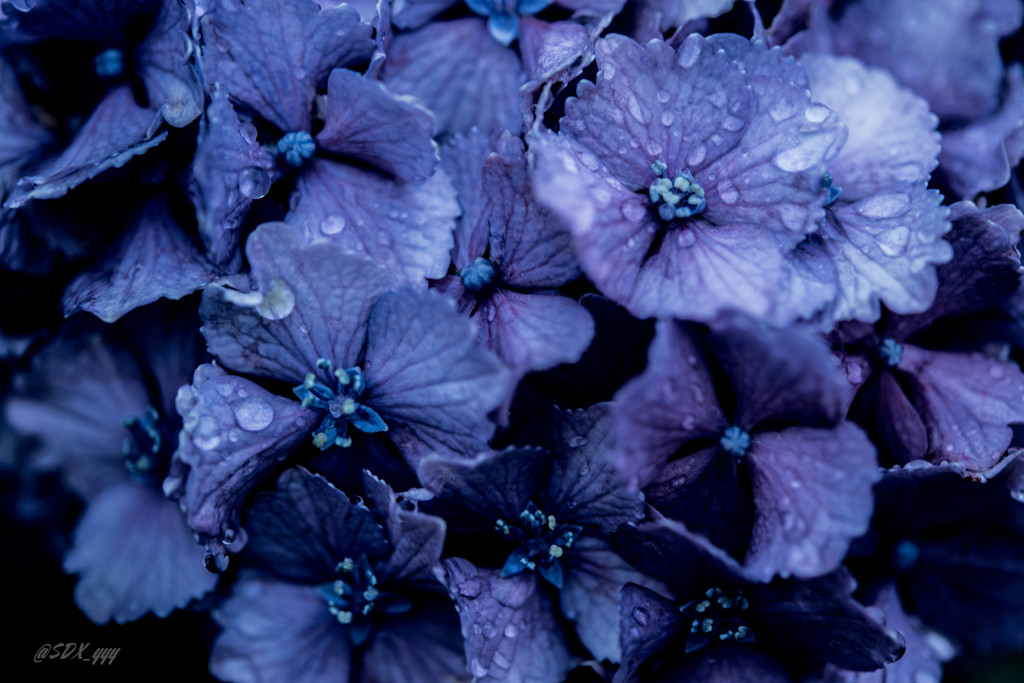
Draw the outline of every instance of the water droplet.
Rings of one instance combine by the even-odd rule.
[[[632,618],[635,623],[641,626],[647,626],[650,619],[650,615],[647,609],[643,607],[635,607],[632,613]]]
[[[270,425],[274,417],[274,412],[269,403],[258,397],[251,397],[240,402],[233,407],[237,424],[243,429],[249,431],[260,431]]]
[[[625,218],[630,221],[635,222],[642,220],[647,210],[642,206],[640,202],[634,201],[628,201],[622,208],[622,213]]]
[[[696,425],[696,421],[693,415],[686,415],[681,422],[683,429],[688,430],[692,430]]]
[[[707,151],[706,145],[701,142],[697,142],[687,157],[686,162],[688,166],[693,167],[698,165],[703,162],[706,157]]]
[[[661,122],[664,126],[668,126],[672,125],[674,118],[671,112],[665,111],[667,112],[663,112],[660,118]]]
[[[258,199],[264,197],[270,189],[271,181],[269,174],[263,169],[256,167],[249,167],[244,169],[239,173],[238,182],[239,191],[246,197],[250,199]]]
[[[721,127],[730,131],[737,131],[741,129],[744,123],[742,119],[734,116],[728,116],[721,122]]]
[[[239,128],[240,136],[248,143],[252,143],[256,141],[257,137],[257,129],[252,123],[246,122],[242,122]]]
[[[511,663],[509,659],[500,652],[495,652],[492,658],[494,664],[501,668],[506,669],[510,667]]]
[[[687,248],[691,247],[697,242],[696,235],[690,230],[682,229],[677,231],[676,238],[677,243],[680,247]]]
[[[819,123],[825,120],[829,116],[830,112],[829,108],[820,104],[813,104],[806,108],[804,114],[808,121],[814,123]]]
[[[739,200],[740,196],[738,190],[730,181],[726,180],[721,183],[717,189],[721,200],[727,204],[733,205]]]
[[[616,69],[613,63],[609,62],[602,65],[601,72],[600,72],[603,77],[608,79],[612,79],[616,73]]]
[[[793,103],[783,97],[777,101],[769,110],[769,114],[774,121],[781,122],[791,117],[796,113],[796,109]]]
[[[294,292],[290,286],[278,277],[272,281],[271,289],[256,306],[256,311],[263,317],[270,320],[279,320],[288,316],[295,307],[295,297]]]
[[[236,429],[231,429],[228,434],[228,441],[235,443],[239,441],[241,437],[240,431]]]
[[[470,672],[473,676],[481,678],[488,674],[488,670],[477,657],[473,657],[470,663]]]
[[[703,40],[699,35],[693,34],[688,37],[683,44],[678,53],[678,64],[684,68],[690,68],[696,63],[701,53],[701,45]]]
[[[320,229],[323,234],[328,235],[336,234],[342,231],[346,225],[346,221],[342,216],[336,215],[329,216],[321,225]]]
[[[807,137],[797,145],[776,155],[772,161],[775,166],[786,172],[802,172],[821,162],[825,154],[831,146],[834,140],[832,133],[828,132]]]
[[[510,623],[505,626],[503,633],[504,632],[505,637],[510,638],[515,638],[518,633],[517,627],[514,624]]]
[[[572,437],[569,441],[569,447],[577,448],[587,444],[588,440],[584,437],[578,435]]]
[[[212,417],[208,415],[198,420],[193,435],[193,441],[198,448],[205,450],[210,450],[217,447],[221,441],[217,421]]]
[[[657,93],[658,100],[662,103],[667,103],[670,98],[670,93],[666,90],[659,90]]]
[[[230,396],[233,392],[233,382],[223,381],[225,382],[218,382],[216,385],[217,394],[218,392],[222,397],[226,397]]]

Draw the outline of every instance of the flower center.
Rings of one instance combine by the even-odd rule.
[[[334,567],[338,578],[332,582],[321,585],[319,589],[326,602],[328,609],[338,622],[346,626],[348,634],[353,644],[358,646],[365,642],[371,634],[372,624],[370,616],[372,612],[380,612],[388,614],[396,614],[408,611],[412,606],[409,602],[394,594],[379,590],[377,586],[378,580],[364,554],[356,560],[346,558]]]
[[[101,79],[115,79],[121,76],[124,70],[124,59],[121,51],[114,48],[110,48],[101,52],[94,58],[93,63],[95,72]]]
[[[877,350],[879,357],[888,367],[896,367],[900,364],[903,354],[903,346],[890,337],[885,337],[878,345]]]
[[[482,257],[478,257],[460,270],[460,276],[467,291],[475,293],[483,291],[494,283],[496,276],[496,271],[493,265],[488,259]]]
[[[283,156],[288,164],[296,168],[300,166],[312,157],[316,149],[316,145],[311,135],[304,131],[286,133],[277,143],[277,150],[279,155]]]
[[[823,175],[822,182],[822,186],[827,192],[825,207],[831,206],[840,196],[842,191],[842,188],[833,185],[833,177],[827,172]]]
[[[744,457],[750,446],[751,442],[751,438],[748,433],[736,426],[730,426],[724,432],[719,441],[720,447],[727,452],[738,458]]]
[[[152,407],[148,407],[140,417],[123,418],[121,422],[130,434],[122,441],[122,454],[124,467],[140,482],[151,484],[158,484],[163,478],[173,447],[165,436],[162,422],[158,412]]]
[[[313,444],[323,451],[333,445],[348,449],[353,443],[347,432],[350,425],[364,433],[373,433],[387,431],[388,427],[374,410],[358,401],[365,388],[365,380],[359,366],[344,370],[334,369],[331,361],[322,358],[317,361],[317,368],[336,378],[336,389],[331,389],[319,381],[314,373],[309,373],[302,384],[292,390],[301,401],[304,408],[320,410],[327,413],[318,427],[313,433]]]
[[[478,15],[488,17],[488,31],[496,41],[506,46],[510,44],[519,36],[519,16],[531,16],[544,9],[550,4],[550,0],[466,0],[467,6]]]
[[[518,547],[510,553],[502,569],[502,576],[507,577],[529,570],[537,571],[542,577],[557,588],[561,588],[563,584],[563,573],[559,560],[563,555],[565,550],[569,549],[583,531],[583,526],[568,524],[559,524],[554,515],[546,515],[532,500],[521,513],[514,526],[499,518],[495,524],[495,531],[504,538],[516,543]]]
[[[688,171],[684,171],[670,178],[666,175],[667,165],[660,160],[651,165],[656,177],[649,187],[650,199],[659,216],[665,221],[688,218],[698,214],[706,207],[705,191]]]
[[[744,643],[755,642],[754,634],[740,616],[749,608],[749,604],[739,590],[726,591],[719,588],[711,588],[706,591],[704,599],[691,601],[679,606],[679,611],[686,617],[691,619],[689,634],[686,639],[686,652],[690,653],[699,650],[715,640],[733,640]]]

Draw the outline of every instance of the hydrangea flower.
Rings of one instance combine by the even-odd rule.
[[[578,277],[580,270],[572,254],[567,233],[531,198],[526,161],[521,142],[505,133],[494,143],[499,151],[489,154],[490,144],[476,131],[456,141],[448,155],[460,158],[450,163],[454,171],[465,167],[465,182],[453,172],[466,210],[457,230],[451,262],[458,273],[441,279],[435,286],[456,300],[458,309],[477,323],[480,344],[496,353],[513,371],[515,383],[527,372],[577,360],[591,340],[594,324],[584,308],[575,301],[558,295],[555,289]]]
[[[871,486],[876,477],[875,450],[859,427],[842,420],[848,387],[828,357],[826,346],[797,331],[770,332],[740,318],[709,332],[675,321],[659,321],[646,370],[616,394],[617,467],[622,476],[645,490],[651,504],[666,516],[679,520],[737,558],[745,558],[745,572],[764,581],[775,575],[818,576],[838,566],[850,541],[865,531],[871,514]]]
[[[212,48],[204,52],[203,63],[209,80],[219,82],[229,97],[264,122],[281,171],[295,170],[295,186],[286,220],[312,239],[326,238],[349,250],[363,252],[412,284],[445,274],[457,207],[453,190],[445,174],[434,172],[438,161],[431,114],[413,101],[392,95],[378,82],[338,67],[352,64],[369,57],[373,49],[369,26],[360,23],[359,13],[347,5],[320,9],[313,0],[260,1],[237,5],[223,3],[202,18],[201,25]],[[243,158],[233,171],[240,173],[253,165]],[[316,95],[326,85],[326,100]]]
[[[850,324],[840,326],[832,336],[835,349],[856,392],[850,415],[870,433],[885,464],[905,464],[913,460],[957,463],[974,473],[983,473],[998,465],[1012,439],[1010,424],[1024,422],[1024,375],[1012,361],[951,345],[942,328],[959,324],[966,316],[998,305],[1017,290],[1020,278],[1020,259],[1015,247],[1024,224],[1020,210],[1006,204],[983,210],[965,201],[951,206],[953,260],[938,268],[938,291],[931,309],[915,315],[886,315],[876,325]]]
[[[620,602],[623,661],[615,675],[614,682],[711,681],[750,680],[778,682],[804,680],[829,664],[857,671],[871,671],[897,660],[903,653],[902,637],[875,621],[851,596],[855,584],[843,569],[813,579],[776,579],[770,583],[759,582],[727,555],[680,524],[663,519],[640,525],[630,525],[616,535],[616,548],[637,567],[667,584],[671,598],[630,583],[623,588]]]
[[[422,506],[438,510],[449,521],[456,557],[444,562],[449,584],[467,634],[466,653],[470,673],[478,680],[514,680],[561,681],[570,667],[567,640],[558,627],[559,614],[574,622],[576,634],[597,659],[619,661],[616,606],[618,591],[626,581],[645,581],[611,551],[609,537],[620,524],[642,518],[643,497],[619,485],[611,465],[610,405],[599,404],[585,411],[553,412],[526,439],[545,448],[512,448],[463,461],[434,457],[424,460],[419,473],[424,487],[436,497]]]
[[[5,402],[5,419],[21,433],[40,440],[33,467],[40,470],[60,469],[68,486],[86,501],[86,509],[75,530],[74,543],[64,559],[64,570],[81,576],[75,588],[75,602],[94,623],[131,621],[151,612],[161,617],[212,590],[217,579],[202,567],[202,550],[197,548],[177,505],[163,497],[160,484],[170,464],[180,420],[173,409],[173,394],[201,353],[193,319],[180,308],[160,305],[135,312],[116,327],[102,326],[84,317],[73,318],[50,345],[34,357],[32,373],[20,377],[18,392]]]
[[[870,532],[853,544],[848,563],[861,584],[859,591],[871,604],[883,608],[888,615],[887,625],[899,628],[907,643],[907,655],[886,672],[897,680],[912,680],[919,670],[939,678],[942,662],[958,651],[983,652],[1020,647],[1024,642],[1024,626],[1019,605],[1024,598],[1021,568],[1024,563],[1020,536],[1024,530],[1024,509],[1014,497],[1013,481],[1021,470],[1014,462],[1001,476],[983,484],[964,477],[961,469],[951,465],[910,467],[887,472],[875,488],[876,510]]]
[[[300,443],[311,441],[321,451],[334,448],[334,457],[374,469],[399,456],[414,468],[427,453],[438,452],[467,456],[483,448],[494,428],[487,416],[507,394],[506,372],[496,357],[474,345],[472,328],[441,295],[409,287],[389,292],[396,282],[383,268],[325,241],[310,245],[287,224],[264,224],[249,237],[246,249],[256,290],[244,292],[215,286],[205,290],[201,314],[208,349],[226,369],[293,388],[286,398],[251,380],[210,365],[198,369],[193,386],[182,389],[176,404],[184,419],[184,430],[166,490],[180,498],[192,526],[222,566],[226,561],[226,546],[238,550],[237,508],[250,490]],[[374,445],[378,434],[387,448]]]
[[[670,316],[707,319],[728,308],[784,323],[804,313],[804,301],[781,307],[776,292],[787,286],[787,255],[821,220],[824,166],[845,140],[845,127],[828,108],[811,102],[806,91],[771,73],[779,53],[738,55],[748,62],[745,71],[729,55],[730,48],[691,34],[677,52],[659,40],[641,46],[626,37],[611,35],[597,44],[598,82],[581,82],[575,99],[567,102],[558,132],[532,135],[529,143],[537,161],[532,183],[539,201],[568,225],[583,269],[602,293],[641,317]]]
[[[445,528],[443,520],[398,509],[386,484],[370,481],[377,494],[372,510],[348,497],[319,476],[297,467],[283,472],[274,491],[257,494],[246,516],[252,539],[245,558],[248,563],[230,597],[213,614],[224,630],[214,643],[210,671],[222,680],[239,682],[271,680],[316,681],[389,681],[409,683],[456,679],[463,672],[457,617],[444,591],[439,563]]]
[[[30,167],[7,198],[5,205],[18,208],[30,200],[56,197],[107,169],[124,165],[133,156],[144,153],[167,138],[164,124],[181,128],[199,117],[203,103],[199,74],[193,57],[196,47],[189,32],[191,16],[185,4],[176,0],[147,0],[125,7],[111,0],[93,0],[71,4],[53,0],[43,0],[24,6],[12,5],[0,26],[0,47],[8,60],[17,63],[34,90],[32,99],[50,106],[59,129],[54,135],[65,148]]]

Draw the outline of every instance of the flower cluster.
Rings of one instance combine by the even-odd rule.
[[[78,608],[97,625],[191,610],[209,621],[208,671],[222,681],[485,682],[933,681],[950,658],[1024,648],[1024,440],[1024,292],[1021,263],[1024,78],[1021,0],[785,0],[779,3],[647,0],[134,0],[13,0],[0,6],[0,265],[9,293],[0,332],[3,475],[19,482],[15,524],[53,525]],[[69,516],[28,512],[48,479],[79,501]]]

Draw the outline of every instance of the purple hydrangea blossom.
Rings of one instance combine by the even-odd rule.
[[[578,360],[593,336],[593,323],[585,308],[570,299],[558,295],[556,288],[576,278],[580,271],[570,248],[569,237],[555,220],[530,197],[526,161],[520,141],[505,133],[494,143],[499,151],[488,155],[490,147],[475,130],[450,148],[452,175],[464,200],[464,215],[455,234],[456,242],[452,257],[458,275],[450,275],[437,282],[436,287],[456,300],[458,309],[477,323],[480,344],[496,353],[513,372],[515,383],[528,372]]]
[[[253,536],[246,559],[254,568],[245,568],[229,599],[213,613],[224,630],[213,645],[210,670],[220,679],[239,682],[270,680],[321,681],[394,681],[398,683],[416,683],[457,678],[463,672],[457,616],[444,592],[439,563],[445,528],[443,520],[397,509],[390,491],[382,482],[370,480],[376,496],[374,511],[352,500],[321,477],[300,468],[284,471],[274,492],[258,493],[248,511],[247,522]]]
[[[181,442],[166,490],[179,496],[192,526],[223,566],[227,544],[237,552],[237,508],[251,489],[299,444],[310,440],[319,450],[333,449],[337,458],[353,458],[362,466],[377,467],[372,441],[378,433],[413,468],[430,451],[466,456],[482,449],[494,428],[487,416],[507,394],[507,373],[495,357],[474,345],[472,328],[441,295],[408,287],[390,291],[396,281],[381,267],[325,241],[310,245],[286,224],[265,224],[251,235],[246,245],[255,290],[244,292],[219,286],[205,290],[201,312],[209,351],[229,370],[293,386],[293,399],[279,396],[253,381],[209,365],[198,369],[193,387],[183,389],[176,404],[185,421]]]
[[[1019,210],[1006,204],[982,210],[970,203],[960,202],[951,208],[953,228],[948,237],[955,253],[952,261],[938,268],[939,286],[932,308],[915,315],[887,315],[875,326],[852,324],[840,326],[833,337],[838,356],[856,392],[850,415],[872,435],[885,464],[904,464],[922,458],[934,463],[955,463],[978,474],[997,468],[1012,438],[1011,424],[1024,421],[1024,376],[1014,362],[973,350],[944,347],[941,325],[955,325],[966,316],[996,306],[1017,290],[1020,277],[1020,259],[1015,247],[1024,224]]]
[[[839,566],[849,541],[865,531],[871,514],[871,486],[876,477],[875,449],[858,427],[842,420],[847,389],[822,343],[798,331],[770,332],[741,318],[709,332],[674,321],[659,321],[646,370],[616,394],[617,467],[622,476],[644,490],[651,504],[667,517],[676,518],[737,558],[745,558],[745,572],[765,581],[775,575],[818,576]],[[823,510],[821,500],[834,502]]]
[[[75,589],[75,603],[96,623],[136,620],[150,611],[162,617],[211,591],[217,579],[202,567],[202,557],[176,504],[164,498],[159,484],[168,468],[180,422],[173,410],[173,393],[201,352],[192,318],[181,309],[163,305],[134,312],[115,328],[102,326],[81,316],[69,321],[59,337],[35,357],[32,373],[20,377],[20,390],[5,403],[5,419],[22,434],[34,436],[41,442],[33,463],[36,469],[60,469],[69,487],[86,501],[86,509],[75,530],[74,543],[63,560],[66,572],[81,575]]]
[[[807,234],[815,231],[822,216],[824,166],[845,140],[845,128],[832,111],[809,100],[806,90],[769,73],[779,55],[762,50],[738,55],[747,67],[742,70],[725,48],[692,34],[677,51],[657,40],[642,46],[625,37],[612,35],[597,43],[598,82],[581,82],[575,99],[567,102],[559,133],[534,134],[529,141],[537,160],[533,181],[538,200],[569,227],[582,267],[601,292],[641,317],[673,315],[706,320],[729,308],[783,323],[805,314],[803,302],[784,302],[776,293],[787,286],[789,253]]]
[[[199,74],[193,57],[196,47],[190,34],[190,10],[179,0],[148,0],[125,7],[113,0],[99,0],[70,4],[46,0],[15,8],[4,17],[0,44],[8,55],[19,60],[23,70],[35,74],[35,82],[51,88],[99,90],[100,97],[89,91],[85,99],[95,104],[82,120],[77,111],[61,123],[66,141],[65,149],[31,167],[6,199],[6,206],[19,207],[34,198],[44,199],[60,196],[106,169],[122,166],[133,156],[143,153],[166,139],[165,123],[174,127],[183,127],[199,117],[203,105]],[[85,50],[76,56],[91,73],[71,75],[88,80],[88,85],[65,78],[61,72],[47,69],[52,44],[63,44],[72,50]],[[58,103],[64,92],[48,92],[47,97]]]
[[[811,579],[777,579],[769,583],[759,582],[723,552],[680,524],[663,519],[644,524],[627,526],[616,537],[616,548],[640,569],[667,584],[671,598],[631,583],[623,588],[620,602],[623,661],[614,682],[711,681],[753,680],[779,682],[801,680],[828,664],[858,671],[872,671],[898,659],[904,651],[902,637],[873,620],[868,612],[851,598],[854,584],[845,569]]]
[[[628,581],[645,581],[612,552],[608,541],[618,525],[642,518],[642,496],[619,485],[611,465],[610,405],[600,403],[587,410],[550,413],[527,440],[546,448],[515,448],[483,454],[466,462],[436,457],[425,460],[419,471],[424,487],[437,498],[423,504],[428,509],[439,509],[451,523],[451,533],[475,540],[465,547],[469,557],[445,561],[448,581],[467,633],[466,654],[470,672],[479,680],[518,680],[531,677],[546,681],[561,681],[569,667],[568,646],[556,625],[559,611],[552,606],[557,600],[561,615],[575,623],[576,633],[597,659],[619,660],[616,601],[619,589]],[[558,589],[557,597],[550,594],[545,585]]]

